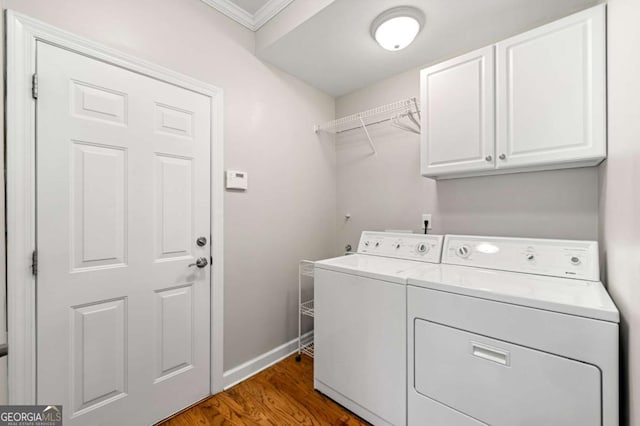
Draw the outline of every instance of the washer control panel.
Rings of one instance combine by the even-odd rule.
[[[439,235],[380,232],[364,231],[361,236],[358,251],[359,253],[404,259],[421,261],[433,263],[440,263],[442,251],[442,245],[444,237]]]
[[[599,281],[599,268],[598,243],[593,241],[536,239],[447,235],[444,244],[442,263],[470,266],[492,269],[595,281]]]

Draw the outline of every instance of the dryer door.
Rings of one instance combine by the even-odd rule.
[[[565,426],[569,425],[596,426],[601,424],[601,372],[594,366],[547,353],[493,339],[415,318],[414,369],[414,385],[417,392],[482,422],[496,426]]]

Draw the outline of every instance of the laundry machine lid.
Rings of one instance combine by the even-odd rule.
[[[572,279],[505,271],[501,271],[467,266],[442,264],[435,267],[415,268],[408,272],[408,284],[425,288],[540,309],[612,322],[619,322],[619,312],[601,282]]]
[[[406,284],[406,272],[411,269],[427,265],[436,266],[432,264],[426,264],[422,262],[377,256],[357,253],[356,254],[338,257],[315,262],[315,268],[328,270],[366,277],[402,284]]]

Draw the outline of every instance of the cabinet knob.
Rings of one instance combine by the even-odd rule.
[[[504,160],[506,159],[506,155],[503,153],[499,155],[499,159]]]
[[[491,155],[487,155],[485,158],[485,159],[487,162],[491,162],[492,161],[492,157]]]

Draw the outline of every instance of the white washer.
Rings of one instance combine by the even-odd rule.
[[[454,426],[481,425],[504,426],[524,425],[567,426],[618,426],[618,333],[619,313],[599,279],[597,242],[503,238],[447,235],[445,239],[442,263],[438,268],[416,269],[409,272],[407,292],[408,304],[408,425]]]
[[[375,425],[406,425],[406,271],[430,263],[440,263],[443,236],[431,235],[363,232],[357,254],[315,262],[314,281],[314,388]]]

